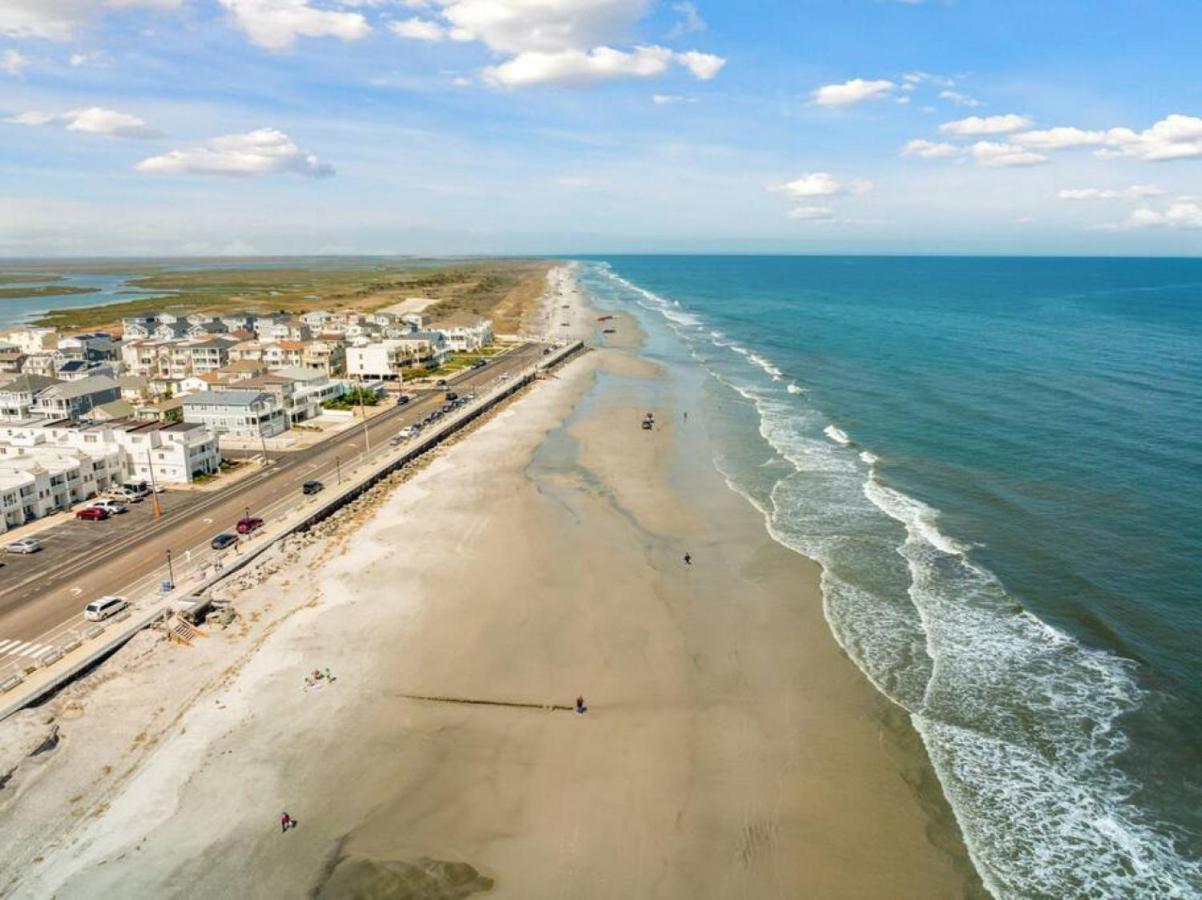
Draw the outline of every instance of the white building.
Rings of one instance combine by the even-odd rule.
[[[346,368],[348,377],[369,380],[392,380],[401,381],[403,370],[413,365],[416,359],[413,348],[398,340],[392,339],[349,346],[346,351]]]
[[[282,432],[288,428],[288,416],[271,394],[260,390],[243,390],[205,391],[183,397],[183,415],[185,423],[196,423],[208,426],[219,436],[226,434],[238,437],[269,438]]]
[[[29,451],[25,456],[86,454],[94,460],[106,460],[105,465],[93,464],[90,478],[87,471],[81,471],[80,485],[68,484],[79,489],[71,502],[84,499],[129,480],[149,480],[152,468],[156,483],[190,483],[196,476],[218,472],[221,460],[215,434],[204,426],[179,423],[165,425],[155,422],[119,421],[110,423],[78,424],[33,422],[0,426],[0,469],[4,460],[21,458],[20,450]]]
[[[30,327],[15,328],[0,335],[6,341],[17,346],[25,353],[30,355],[55,350],[58,346],[58,334],[57,329],[50,327]]]
[[[489,345],[493,342],[493,331],[491,321],[466,313],[456,313],[430,325],[429,330],[443,335],[449,349],[462,352],[471,352]]]

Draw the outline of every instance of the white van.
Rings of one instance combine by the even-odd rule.
[[[101,621],[119,613],[129,606],[125,598],[118,596],[105,596],[89,603],[84,609],[84,618],[91,621]]]

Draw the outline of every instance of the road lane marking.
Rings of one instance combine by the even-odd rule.
[[[0,655],[4,655],[7,651],[9,647],[13,647],[21,642],[13,640],[8,640],[0,641]]]

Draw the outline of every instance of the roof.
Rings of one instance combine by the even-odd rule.
[[[59,379],[33,374],[23,374],[0,384],[0,392],[7,393],[36,393],[61,383]]]
[[[223,372],[237,373],[244,372],[257,372],[265,371],[266,367],[262,362],[255,360],[240,360],[231,362],[222,368]]]
[[[119,389],[119,385],[113,378],[103,375],[95,375],[71,382],[58,383],[40,392],[39,396],[57,399],[68,399],[90,395],[102,391]]]
[[[123,388],[143,388],[149,385],[150,380],[147,376],[135,375],[126,375],[116,378],[117,384]]]
[[[133,415],[135,411],[133,405],[126,400],[115,400],[95,407],[92,412],[93,416],[99,413],[108,418],[116,419],[129,417]]]
[[[299,381],[308,382],[328,379],[328,377],[325,373],[319,370],[310,368],[294,366],[273,369],[271,374],[293,381]]]
[[[180,432],[189,431],[200,428],[204,428],[203,423],[175,422],[161,427],[159,430],[166,432]]]
[[[305,342],[299,341],[285,340],[263,345],[265,350],[271,347],[278,347],[285,350],[303,350],[306,345]]]
[[[183,406],[232,406],[245,407],[257,402],[271,402],[271,396],[261,391],[239,390],[204,391],[189,395],[183,398]]]
[[[88,369],[92,367],[90,363],[86,360],[78,359],[73,359],[65,362],[59,367],[59,372],[74,372]]]

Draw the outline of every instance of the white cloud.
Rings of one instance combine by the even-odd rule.
[[[34,127],[58,123],[63,125],[67,131],[112,137],[147,139],[157,137],[159,133],[149,128],[144,120],[137,116],[99,107],[90,107],[59,114],[31,111],[5,118],[6,123]]]
[[[945,133],[963,136],[972,136],[1002,134],[1017,131],[1028,128],[1033,122],[1027,117],[1015,114],[1004,114],[984,117],[971,116],[964,119],[948,122],[941,125],[939,130]]]
[[[511,54],[589,49],[623,40],[649,9],[649,0],[441,0],[441,14],[451,26],[461,29],[494,50]]]
[[[831,221],[834,217],[833,211],[829,207],[821,206],[798,206],[789,211],[788,216],[791,218],[806,221]]]
[[[555,52],[532,51],[521,53],[502,63],[484,70],[483,75],[487,82],[500,87],[520,87],[544,84],[567,86],[580,86],[621,78],[648,78],[663,74],[671,63],[677,63],[689,69],[700,81],[712,78],[725,62],[719,58],[695,53],[680,54],[659,46],[640,46],[628,51],[603,46],[587,50],[563,50]]]
[[[1051,151],[1075,147],[1104,144],[1107,140],[1107,132],[1097,131],[1088,131],[1072,127],[1057,127],[1049,129],[1036,131],[1026,131],[1011,136],[1011,141],[1033,149]]]
[[[841,193],[844,189],[838,180],[828,172],[814,172],[805,174],[790,182],[770,188],[772,190],[787,194],[792,197],[799,198],[821,196],[831,196]]]
[[[971,108],[979,107],[982,103],[975,98],[957,91],[948,89],[940,92],[938,96],[942,99],[947,100],[955,104]]]
[[[1136,184],[1124,189],[1108,189],[1096,188],[1064,189],[1058,191],[1056,195],[1059,199],[1077,201],[1086,200],[1129,199],[1144,199],[1150,197],[1162,195],[1164,191],[1155,185],[1147,184]]]
[[[428,15],[390,24],[392,31],[403,37],[434,41],[446,39],[479,41],[506,58],[482,71],[484,81],[503,88],[548,84],[582,86],[619,78],[648,78],[664,74],[672,64],[683,66],[698,80],[710,80],[727,62],[722,57],[694,50],[679,52],[657,45],[643,45],[624,50],[618,46],[650,8],[650,0],[435,0],[429,3],[404,2],[406,6],[427,10]],[[677,12],[696,15],[695,5],[678,3]]]
[[[307,0],[218,0],[230,13],[236,26],[245,32],[252,42],[266,49],[280,51],[290,49],[300,37],[336,37],[346,41],[359,40],[371,32],[367,21],[361,13],[315,7]]]
[[[80,53],[74,53],[69,58],[69,65],[73,67],[79,67],[87,64],[91,61],[88,55]]]
[[[58,41],[68,40],[82,24],[94,15],[109,10],[139,6],[154,7],[167,9],[179,6],[181,0],[0,0],[0,35],[22,39],[34,38]]]
[[[1163,212],[1147,208],[1134,210],[1128,222],[1129,227],[1143,228],[1202,229],[1202,204],[1195,198],[1182,197],[1172,203]]]
[[[1040,164],[1047,161],[1047,157],[1014,144],[985,141],[980,141],[971,146],[970,151],[980,166],[991,167],[1024,167]]]
[[[1126,128],[1112,128],[1107,133],[1107,148],[1097,152],[1101,156],[1126,156],[1151,161],[1163,161],[1198,157],[1202,157],[1202,118],[1177,114],[1172,114],[1139,133]]]
[[[243,134],[228,135],[213,139],[204,146],[181,150],[173,150],[163,155],[147,158],[136,165],[138,171],[157,174],[187,174],[241,176],[251,176],[290,173],[311,177],[321,177],[334,174],[333,168],[300,148],[285,134],[270,127]]]
[[[654,94],[651,99],[653,104],[660,106],[682,103],[697,103],[697,98],[680,95]]]
[[[390,22],[388,27],[397,37],[435,42],[442,41],[448,37],[448,30],[438,22],[432,20],[413,17],[406,20]]]
[[[718,56],[697,51],[687,51],[673,55],[675,60],[686,67],[698,80],[711,80],[724,66],[727,60]]]
[[[11,76],[19,76],[24,68],[29,64],[30,60],[27,56],[14,49],[9,49],[0,55],[0,70]]]
[[[644,78],[660,75],[666,70],[672,58],[672,52],[664,47],[638,47],[629,52],[606,47],[598,47],[589,51],[577,50],[565,50],[554,52],[531,51],[519,54],[507,61],[484,71],[485,80],[498,86],[517,87],[551,83],[572,86],[584,85],[617,78]]]
[[[844,106],[881,98],[889,94],[895,86],[893,82],[886,80],[867,80],[856,78],[840,84],[824,85],[813,91],[811,96],[814,103],[821,106]]]
[[[918,156],[925,159],[933,159],[948,158],[959,156],[962,152],[961,148],[946,142],[934,142],[922,139],[915,139],[908,142],[902,150],[902,156]]]
[[[698,32],[706,30],[708,26],[700,14],[697,5],[692,2],[677,2],[670,8],[681,16],[669,34],[670,39],[686,34]]]

